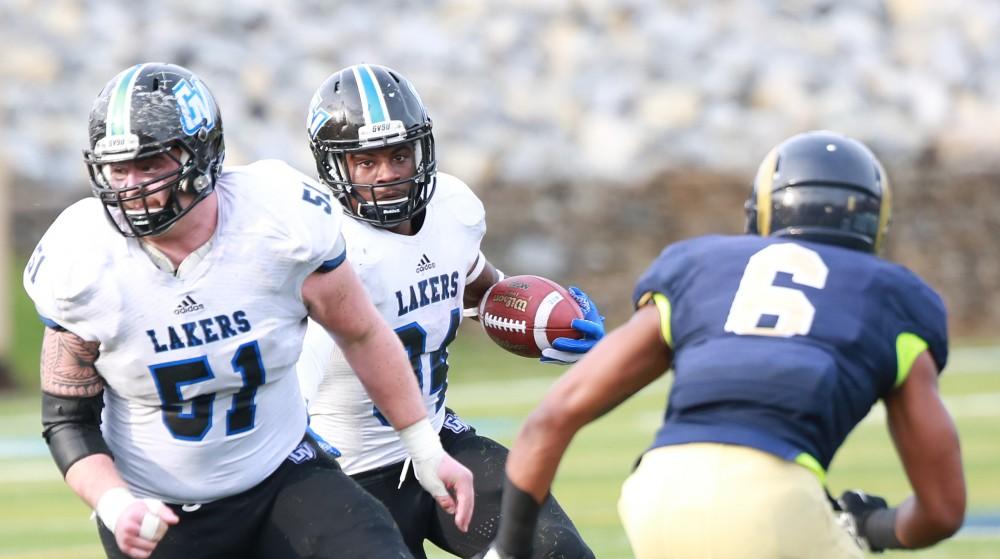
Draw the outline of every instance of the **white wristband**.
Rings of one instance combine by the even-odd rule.
[[[115,487],[104,492],[99,499],[96,508],[96,513],[105,526],[114,534],[118,520],[123,512],[138,499],[129,492],[129,490],[123,487]]]
[[[400,438],[412,460],[415,474],[422,486],[433,496],[444,496],[448,494],[447,490],[437,473],[438,467],[445,454],[438,435],[434,430],[428,418],[425,417],[399,432]]]

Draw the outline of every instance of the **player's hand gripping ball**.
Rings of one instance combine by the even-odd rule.
[[[531,275],[521,275],[506,278],[492,286],[481,300],[479,310],[480,323],[490,338],[501,347],[520,356],[541,358],[543,350],[553,347],[553,342],[558,338],[582,339],[585,335],[572,326],[574,320],[584,318],[584,314],[572,295],[559,284],[543,277]]]

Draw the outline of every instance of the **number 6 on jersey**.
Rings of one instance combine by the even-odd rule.
[[[825,287],[829,269],[819,255],[814,251],[798,244],[773,244],[754,254],[749,260],[729,312],[724,330],[740,335],[757,335],[777,337],[787,337],[807,334],[813,323],[815,308],[803,292],[798,289],[774,285],[777,274],[783,272],[790,274],[794,283],[818,289]],[[772,326],[761,325],[761,319],[765,316],[778,317]]]

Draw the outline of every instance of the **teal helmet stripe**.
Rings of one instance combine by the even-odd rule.
[[[355,77],[362,100],[362,105],[364,112],[365,123],[369,124],[388,121],[388,110],[385,101],[382,89],[379,85],[374,73],[369,65],[358,65],[353,68]]]
[[[132,67],[122,72],[109,101],[106,123],[106,136],[116,136],[130,133],[131,105],[132,94],[135,83],[141,73],[141,70],[145,64],[141,64]]]

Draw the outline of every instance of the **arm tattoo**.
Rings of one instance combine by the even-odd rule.
[[[88,342],[68,331],[46,328],[43,337],[41,356],[41,387],[43,391],[56,396],[71,397],[90,397],[100,393],[104,388],[104,383],[94,366],[98,354],[99,342]]]

